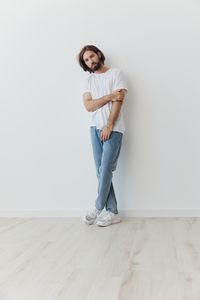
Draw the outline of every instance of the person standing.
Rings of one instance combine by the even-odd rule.
[[[78,56],[79,63],[82,69],[90,74],[86,81],[83,93],[83,100],[86,110],[91,113],[92,120],[90,126],[90,133],[94,159],[98,181],[98,192],[94,209],[87,212],[83,219],[86,224],[90,225],[95,223],[100,226],[108,226],[117,223],[121,221],[118,211],[116,197],[112,181],[113,173],[116,169],[121,147],[123,135],[125,128],[122,107],[128,88],[121,69],[109,67],[104,64],[105,60],[104,54],[95,45],[86,45],[81,50]],[[105,207],[106,212],[102,213]]]

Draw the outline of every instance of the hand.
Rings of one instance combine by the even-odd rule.
[[[124,100],[125,95],[125,91],[120,89],[119,89],[115,91],[111,94],[112,100],[113,102],[117,101],[115,102],[123,102]]]
[[[100,137],[102,141],[105,141],[109,139],[112,132],[112,126],[106,126],[106,128],[105,126],[101,132]]]

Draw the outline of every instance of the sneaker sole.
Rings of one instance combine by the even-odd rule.
[[[97,225],[103,227],[109,226],[113,224],[116,224],[121,222],[121,219],[117,219],[119,220],[114,220],[108,223],[105,223],[102,221],[103,222],[99,221],[101,220],[97,221]]]
[[[92,220],[88,221],[90,220],[88,220],[84,217],[83,216],[82,221],[84,221],[84,223],[86,223],[88,225],[93,225],[95,223],[96,219]]]

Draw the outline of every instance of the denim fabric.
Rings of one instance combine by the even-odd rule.
[[[103,142],[100,138],[101,130],[97,129],[94,126],[90,127],[91,139],[96,170],[98,181],[98,195],[95,204],[97,209],[100,210],[106,208],[106,210],[110,211],[116,214],[118,213],[117,204],[115,193],[112,181],[113,171],[115,171],[117,166],[117,162],[119,155],[121,147],[123,134],[120,132],[112,131],[109,139]]]

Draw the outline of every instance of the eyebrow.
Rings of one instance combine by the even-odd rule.
[[[85,61],[90,57],[94,55],[95,54],[90,54],[89,57],[88,57],[85,59],[83,60]]]

